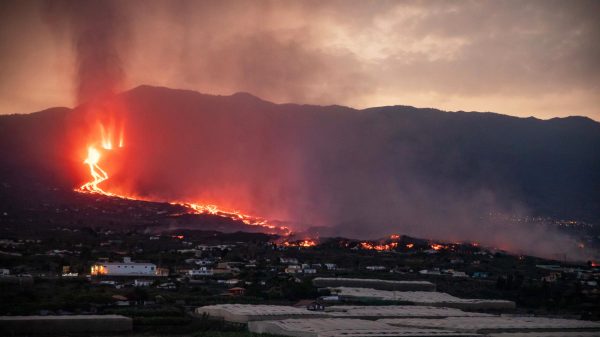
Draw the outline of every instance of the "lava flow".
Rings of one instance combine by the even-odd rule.
[[[398,242],[392,242],[388,244],[373,244],[369,242],[361,242],[360,245],[361,248],[367,250],[385,251],[389,251],[394,249],[398,246]]]
[[[285,241],[278,245],[285,247],[295,247],[306,248],[313,247],[317,245],[317,241],[310,239],[304,239],[306,240],[289,241]]]
[[[89,166],[91,177],[92,175],[93,180],[86,183],[81,186],[79,190],[83,191],[106,194],[102,189],[98,187],[99,184],[108,179],[108,174],[98,165],[101,155],[99,151],[93,146],[88,146],[88,156],[83,162]]]
[[[103,154],[93,145],[88,146],[87,157],[83,162],[88,165],[92,180],[88,181],[75,190],[84,193],[91,193],[120,198],[124,199],[155,202],[162,202],[164,201],[151,200],[135,197],[117,194],[103,190],[99,185],[109,179],[109,175],[99,164]],[[280,233],[289,234],[290,230],[286,227],[280,226],[276,226],[269,224],[267,220],[235,211],[229,211],[221,210],[218,206],[175,201],[169,201],[168,203],[181,206],[185,208],[192,214],[209,214],[223,217],[242,222],[248,225],[259,226],[272,231],[277,231]],[[106,130],[101,123],[100,127],[102,150],[109,151],[113,150],[112,134],[111,130]],[[123,131],[121,127],[119,134],[118,146],[123,148]]]

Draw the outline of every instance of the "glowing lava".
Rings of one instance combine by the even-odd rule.
[[[433,250],[438,251],[444,249],[448,248],[447,247],[443,245],[437,244],[431,244],[430,246]]]
[[[79,187],[76,191],[86,193],[93,193],[125,199],[153,202],[165,202],[163,201],[152,200],[131,196],[121,195],[103,190],[99,185],[103,182],[109,179],[109,175],[99,164],[102,157],[101,152],[93,145],[88,146],[87,157],[83,162],[89,166],[90,175],[92,179]],[[287,235],[291,232],[288,228],[281,226],[275,226],[268,223],[268,221],[262,218],[244,214],[238,211],[227,211],[219,209],[216,205],[207,205],[185,202],[171,201],[167,203],[181,206],[185,208],[192,214],[208,214],[215,215],[243,222],[248,225],[257,226],[272,230],[276,230]],[[113,139],[116,135],[111,129],[107,129],[100,123],[100,143],[103,150],[110,151],[113,149]],[[124,133],[122,127],[118,134],[118,147],[123,147],[124,143]],[[304,247],[310,246],[310,240],[306,240]]]
[[[90,170],[90,174],[93,180],[84,184],[80,188],[79,190],[93,193],[97,193],[106,194],[98,185],[104,181],[108,179],[108,175],[98,164],[100,160],[101,156],[100,152],[93,146],[88,146],[88,153],[87,157],[83,162],[88,165]]]
[[[281,246],[288,247],[299,247],[304,248],[313,247],[317,245],[317,241],[310,239],[305,239],[307,240],[291,241],[293,242],[286,241],[281,244]]]
[[[361,248],[367,250],[385,251],[389,251],[394,249],[398,246],[398,242],[394,242],[387,244],[373,244],[369,242],[361,242],[360,245]]]

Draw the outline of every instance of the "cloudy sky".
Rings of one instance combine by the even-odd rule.
[[[118,91],[145,84],[187,89],[216,94],[228,94],[245,91],[275,102],[287,102],[349,105],[357,108],[398,104],[454,110],[492,111],[519,116],[547,118],[582,114],[600,121],[600,1],[516,1],[151,1],[87,2],[85,6],[69,1],[3,1],[0,6],[0,113],[26,113],[52,106],[73,106],[85,98],[81,93],[81,52],[95,54],[95,62],[115,61],[109,86]],[[105,39],[86,39],[86,30],[99,28]],[[107,81],[100,72],[92,72],[100,84]]]

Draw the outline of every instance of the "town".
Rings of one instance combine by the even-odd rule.
[[[282,309],[260,309],[263,304],[320,312],[350,305],[381,307],[404,305],[441,307],[460,311],[493,314],[505,313],[600,320],[599,295],[600,267],[593,261],[574,263],[511,254],[472,243],[454,243],[436,242],[395,234],[377,241],[362,241],[340,238],[298,239],[270,234],[241,232],[229,233],[184,229],[156,232],[146,230],[78,227],[55,227],[44,230],[24,231],[12,237],[5,232],[0,243],[0,314],[5,316],[26,315],[77,317],[81,315],[120,315],[131,318],[133,331],[165,331],[182,333],[216,329],[240,329],[239,325],[227,325],[227,320],[214,320],[216,313],[210,306],[238,304],[259,305],[258,309],[281,311]]]

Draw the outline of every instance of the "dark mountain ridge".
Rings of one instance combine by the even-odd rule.
[[[186,200],[216,203],[226,208],[239,209],[269,218],[292,221],[305,226],[332,226],[347,236],[367,234],[377,236],[393,231],[426,236],[432,229],[444,236],[470,232],[482,215],[491,212],[598,221],[600,214],[600,124],[584,116],[548,119],[520,118],[493,113],[455,112],[400,106],[377,107],[359,110],[347,107],[271,103],[246,93],[223,96],[204,95],[193,91],[141,86],[117,96],[127,108],[123,113],[126,124],[126,148],[104,156],[112,178],[103,185],[109,189],[164,200]],[[85,181],[87,173],[80,155],[85,146],[69,133],[85,121],[79,117],[87,107],[83,106],[73,109],[55,108],[27,115],[0,116],[0,182],[30,191],[49,186],[67,190]]]

